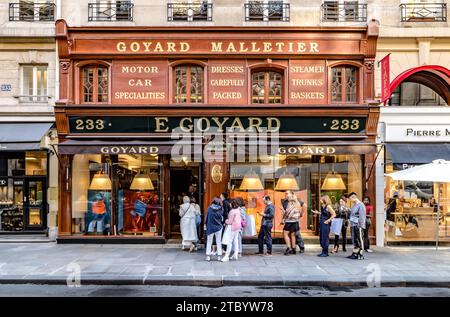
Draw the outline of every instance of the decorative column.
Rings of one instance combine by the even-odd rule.
[[[59,192],[58,196],[59,200],[58,205],[58,236],[71,235],[72,231],[72,208],[71,204],[72,200],[71,194],[72,168],[73,155],[60,155],[59,160]]]

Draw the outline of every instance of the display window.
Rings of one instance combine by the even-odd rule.
[[[0,157],[0,232],[16,232],[40,230],[44,230],[46,225],[45,221],[46,217],[47,204],[46,197],[47,165],[47,157],[48,153],[44,151],[30,151],[26,152],[10,152],[2,153]]]
[[[239,163],[232,163],[230,168],[231,188],[231,198],[242,197],[245,203],[248,223],[255,223],[256,232],[259,232],[262,218],[256,212],[264,210],[265,206],[263,202],[264,195],[269,195],[275,206],[275,217],[273,231],[275,235],[281,236],[283,230],[281,209],[285,198],[285,193],[288,189],[293,191],[302,205],[306,206],[307,213],[301,218],[300,223],[301,230],[314,234],[318,233],[318,218],[310,211],[319,209],[319,199],[321,195],[329,195],[333,204],[337,205],[341,196],[354,191],[361,197],[363,186],[362,157],[358,155],[317,156],[313,155],[277,155],[268,157],[248,158],[247,162]]]
[[[161,196],[161,166],[158,155],[137,155],[75,155],[73,164],[72,177],[72,233],[76,234],[109,236],[113,234],[132,235],[147,237],[157,236],[161,234],[161,219],[162,215]]]
[[[438,184],[431,182],[405,181],[395,181],[386,176],[385,199],[386,220],[385,229],[387,242],[434,242],[437,238],[440,241],[450,241],[450,186],[447,184],[443,184],[440,189],[440,209],[438,214]],[[385,171],[387,174],[416,166],[411,164],[393,164],[388,161],[385,166]]]

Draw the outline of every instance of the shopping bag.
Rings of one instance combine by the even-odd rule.
[[[400,237],[403,235],[401,231],[397,226],[395,229],[395,236]]]
[[[243,232],[243,236],[256,236],[257,232],[256,231],[256,225],[254,215],[247,215],[246,218],[246,224],[247,224],[244,228]]]
[[[226,245],[230,245],[232,243],[233,237],[231,227],[231,225],[226,225],[225,229],[223,233],[222,240],[222,244]]]
[[[343,219],[339,218],[333,218],[331,222],[330,232],[336,235],[340,235],[343,223]]]

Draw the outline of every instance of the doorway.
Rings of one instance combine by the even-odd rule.
[[[183,204],[183,197],[186,196],[195,198],[196,203],[201,206],[202,196],[201,189],[200,191],[201,177],[200,164],[194,164],[182,167],[171,165],[170,170],[170,229],[172,238],[181,237],[179,209],[181,204]]]

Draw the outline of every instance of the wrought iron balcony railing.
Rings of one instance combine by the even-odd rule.
[[[245,21],[281,21],[288,22],[290,19],[290,4],[286,3],[283,3],[283,1],[268,1],[266,4],[261,1],[251,1],[245,4]]]
[[[116,1],[113,3],[104,1],[106,2],[88,3],[88,21],[133,21],[133,10],[134,4],[130,1]]]
[[[9,3],[9,21],[24,21],[28,22],[41,21],[55,21],[55,4],[51,2],[43,3],[35,3],[32,1],[22,1],[18,3]]]
[[[447,22],[447,7],[446,3],[416,3],[414,4],[400,4],[401,16],[401,22]]]
[[[326,1],[321,5],[322,17],[322,21],[327,22],[337,21],[348,22],[367,22],[367,4],[362,4],[357,1],[347,1],[344,3],[339,3],[336,1]]]
[[[212,21],[213,6],[212,3],[208,3],[206,0],[202,2],[192,3],[169,3],[167,6],[167,15],[168,21]]]

